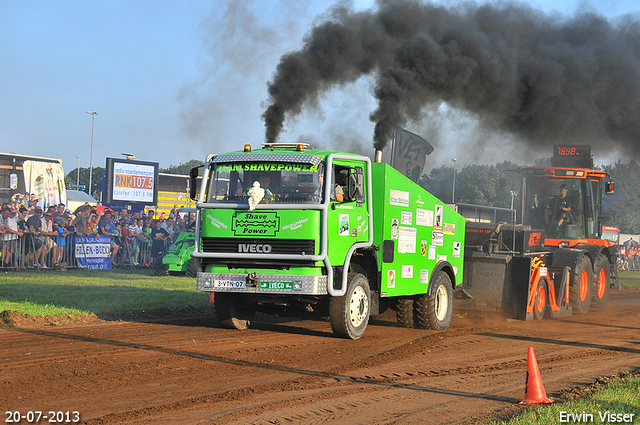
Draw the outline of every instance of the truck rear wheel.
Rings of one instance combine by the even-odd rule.
[[[541,277],[538,282],[535,292],[535,297],[533,307],[533,314],[535,320],[542,320],[546,314],[548,307],[548,283],[545,277]]]
[[[215,312],[217,320],[222,327],[229,329],[243,330],[248,328],[252,319],[255,315],[255,310],[254,306],[247,303],[241,298],[243,294],[237,294],[222,292],[215,293],[214,304]]]
[[[401,297],[396,300],[396,307],[395,305],[396,317],[398,326],[406,328],[414,328],[414,299],[406,297]]]
[[[443,330],[448,328],[451,323],[453,312],[453,293],[452,284],[449,276],[445,271],[440,271],[433,284],[431,294],[425,294],[416,298],[414,302],[414,307],[415,327],[422,329],[426,329]]]
[[[608,302],[610,285],[609,276],[610,272],[608,258],[604,255],[599,255],[595,263],[594,270],[595,281],[594,286],[593,295],[591,303],[591,308],[598,311],[604,310]]]
[[[584,254],[579,261],[574,272],[570,288],[570,304],[574,312],[578,314],[586,314],[588,311],[591,303],[592,293],[592,277],[593,273],[590,259]]]
[[[363,334],[368,323],[371,305],[371,297],[368,279],[363,274],[349,273],[348,275],[347,290],[344,296],[330,298],[330,321],[333,332],[339,336],[354,339],[360,338]]]

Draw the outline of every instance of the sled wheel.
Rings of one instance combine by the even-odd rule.
[[[533,314],[535,320],[542,320],[545,316],[547,311],[548,305],[548,284],[546,278],[543,277],[538,280],[538,283],[535,292],[535,297],[533,307]]]
[[[198,269],[198,265],[199,267],[198,260],[193,257],[189,259],[187,271],[187,276],[193,278],[197,277]]]
[[[610,272],[608,258],[604,255],[599,255],[595,263],[594,270],[594,276],[595,278],[593,295],[590,308],[599,311],[601,311],[605,309],[608,302],[610,286],[609,276]]]
[[[344,296],[335,297],[331,297],[330,302],[330,321],[333,332],[339,336],[354,339],[360,338],[363,334],[368,323],[371,305],[371,297],[368,279],[364,275],[356,273],[348,273],[347,290]]]
[[[243,294],[238,294],[222,292],[216,292],[214,300],[214,305],[216,317],[220,325],[225,328],[230,329],[244,330],[248,328],[255,314],[255,307],[245,302],[242,298]]]
[[[570,287],[570,303],[574,312],[578,314],[586,314],[588,311],[591,303],[592,293],[592,277],[593,273],[590,259],[586,256],[582,256],[579,261],[572,277],[572,281]]]
[[[395,307],[398,326],[406,328],[414,328],[414,299],[406,297],[401,297],[396,300],[396,305]]]
[[[449,276],[445,271],[440,271],[433,284],[431,295],[425,294],[418,297],[414,302],[414,316],[416,328],[425,329],[443,330],[449,327],[452,319],[453,311],[453,293],[452,284]]]

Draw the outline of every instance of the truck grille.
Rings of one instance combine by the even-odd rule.
[[[315,254],[315,240],[281,239],[256,239],[234,238],[212,238],[202,237],[202,244],[203,252],[218,253],[236,253],[259,254],[274,254],[313,255]]]

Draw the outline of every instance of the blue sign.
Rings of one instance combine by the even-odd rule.
[[[111,270],[111,236],[103,236],[99,238],[92,236],[77,236],[76,239],[75,252],[76,258],[81,266],[90,270]]]

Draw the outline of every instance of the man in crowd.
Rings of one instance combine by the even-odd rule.
[[[36,206],[34,210],[34,215],[28,218],[26,223],[30,234],[32,237],[33,246],[35,258],[34,259],[34,265],[37,267],[47,268],[45,261],[45,256],[47,251],[47,247],[44,244],[41,237],[42,221],[43,212],[41,208]]]
[[[76,235],[88,235],[86,230],[89,216],[91,212],[91,206],[85,204],[78,212],[74,221],[74,224],[76,228]]]
[[[113,213],[110,211],[106,211],[104,216],[99,222],[98,226],[100,235],[108,236],[112,237],[111,242],[111,261],[113,264],[119,248],[118,244],[114,241],[113,237],[117,235],[114,232],[113,217]]]

